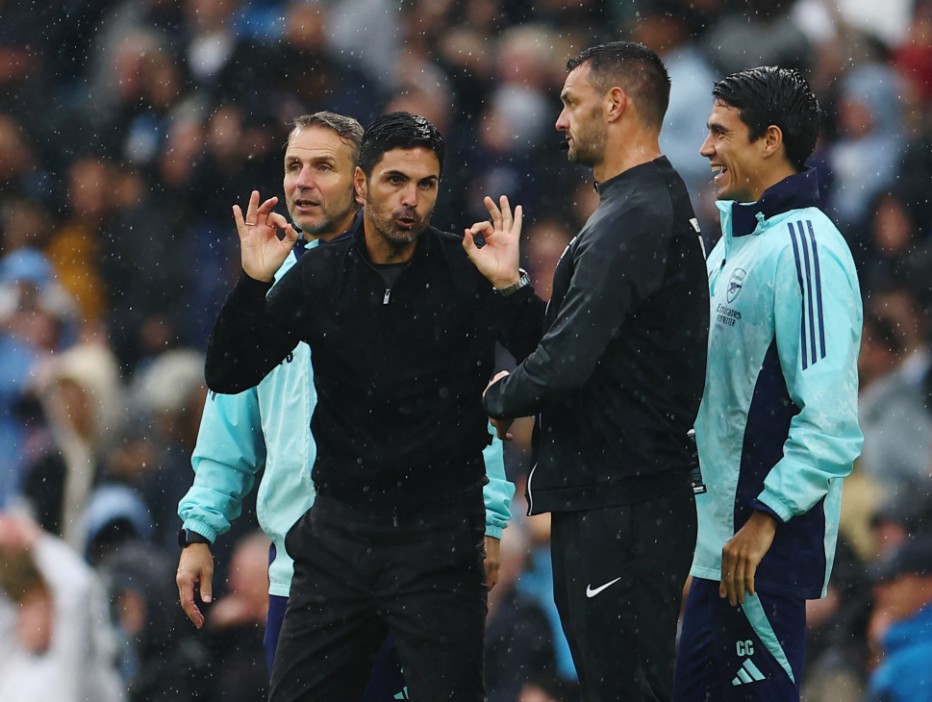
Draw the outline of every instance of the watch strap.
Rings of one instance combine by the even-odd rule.
[[[204,543],[208,545],[211,544],[210,539],[195,531],[183,528],[178,532],[178,543],[180,548],[184,548],[193,543]]]
[[[522,268],[518,268],[519,278],[517,282],[503,288],[493,288],[494,292],[498,295],[503,297],[507,297],[515,293],[530,284],[530,279],[526,270]]]

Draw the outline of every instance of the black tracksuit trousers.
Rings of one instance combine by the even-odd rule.
[[[668,702],[671,696],[677,623],[681,606],[683,589],[691,564],[696,538],[697,519],[692,489],[684,475],[683,482],[664,495],[631,504],[578,511],[552,513],[551,545],[554,575],[554,597],[570,647],[586,702]]]
[[[377,516],[321,495],[287,535],[286,546],[295,563],[295,572],[272,673],[270,700],[274,702],[346,702],[360,699],[378,649],[389,632],[394,636],[411,700],[426,702],[479,702],[484,699],[482,660],[487,591],[483,564],[485,520],[481,489],[464,505],[419,516]]]

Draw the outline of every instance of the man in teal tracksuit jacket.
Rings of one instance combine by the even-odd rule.
[[[803,167],[818,137],[818,102],[797,72],[767,66],[734,74],[716,84],[708,136],[700,152],[710,159],[721,213],[722,237],[707,259],[711,300],[711,320],[706,384],[695,427],[700,465],[707,492],[697,495],[698,537],[676,668],[674,700],[797,700],[805,650],[805,600],[823,597],[832,566],[839,521],[842,479],[849,474],[863,442],[857,419],[858,363],[863,309],[853,260],[843,236],[820,208],[816,172]]]
[[[283,543],[290,527],[308,510],[316,497],[311,475],[317,449],[307,419],[312,416],[316,400],[309,345],[302,343],[257,386],[235,395],[210,393],[204,412],[192,461],[196,479],[177,509],[183,523],[182,544],[213,543],[240,514],[242,501],[254,486],[257,473],[264,467],[257,498],[257,514],[261,528],[272,539],[272,557],[269,569],[270,601],[265,647],[270,668],[293,575],[293,562]],[[358,221],[352,192],[351,169],[362,130],[357,123],[325,112],[297,120],[285,158],[285,191],[291,218],[320,239],[300,242],[276,274],[276,282],[296,263],[299,254],[341,233],[341,229]],[[483,453],[489,482],[485,487],[487,568],[490,585],[497,576],[497,543],[509,519],[514,486],[505,478],[501,441],[495,439]],[[179,593],[189,617],[199,627],[204,621],[192,598],[194,579],[199,583],[202,599],[213,593],[208,573],[183,573],[184,558],[179,567]],[[402,678],[392,668],[393,653],[381,659],[390,662],[375,672],[364,700],[390,699],[402,686],[392,687]],[[343,178],[351,196],[342,199]],[[329,177],[338,178],[329,185],[322,180]],[[323,206],[324,217],[316,212]]]

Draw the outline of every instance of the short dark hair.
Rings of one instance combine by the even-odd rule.
[[[715,83],[712,92],[713,97],[737,109],[739,117],[748,127],[751,141],[755,141],[763,136],[769,126],[774,125],[781,129],[788,160],[797,171],[803,170],[806,161],[814,151],[819,132],[821,111],[819,104],[807,81],[798,70],[771,66],[762,66],[737,72]]]
[[[596,90],[604,93],[617,84],[631,95],[639,113],[646,123],[660,129],[669,103],[670,79],[663,62],[653,51],[641,43],[624,41],[618,41],[587,48],[567,62],[567,72],[588,63],[590,69],[589,81]]]
[[[307,127],[319,127],[332,130],[342,139],[350,143],[353,148],[352,160],[355,165],[358,161],[360,145],[363,137],[364,131],[362,126],[355,118],[328,111],[320,111],[315,113],[302,115],[293,120],[293,128],[289,134],[288,144],[296,133]]]
[[[362,139],[358,164],[366,176],[370,176],[373,168],[386,152],[396,148],[407,149],[422,147],[430,150],[437,156],[442,173],[445,146],[444,141],[438,129],[425,117],[405,112],[393,112],[381,116],[374,120],[366,129]]]

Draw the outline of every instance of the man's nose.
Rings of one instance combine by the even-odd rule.
[[[412,183],[405,186],[402,191],[402,205],[409,207],[416,207],[418,200],[418,188],[416,184]]]
[[[567,111],[564,108],[560,113],[555,123],[555,129],[558,131],[566,131],[568,127],[568,122],[565,116]]]
[[[315,186],[314,172],[311,167],[303,167],[300,172],[297,179],[296,184],[303,188],[311,188]]]

